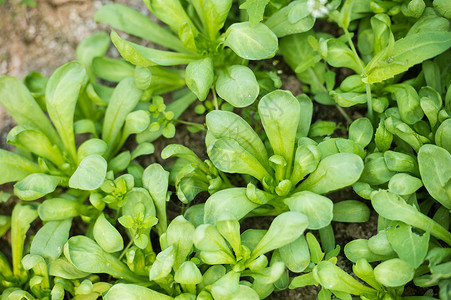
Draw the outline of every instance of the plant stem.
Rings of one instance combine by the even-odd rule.
[[[348,29],[343,27],[344,32],[353,53],[355,59],[359,65],[359,66],[361,73],[360,75],[364,77],[368,77],[367,76],[365,72],[365,67],[362,62],[357,52]],[[369,83],[365,83],[366,89],[367,99],[368,117],[372,123],[374,123],[373,116],[372,99],[371,92],[371,88]]]
[[[132,246],[135,235],[134,234],[132,238],[131,238],[129,243],[128,244],[124,249],[118,259],[121,260],[125,254],[128,249]]]
[[[176,119],[173,119],[172,121],[182,124],[193,126],[201,127],[205,127],[205,125],[200,123],[193,122]]]
[[[213,85],[212,88],[213,102],[214,105],[216,110],[219,110],[218,102],[216,93],[215,88]]]

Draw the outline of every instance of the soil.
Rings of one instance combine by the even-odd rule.
[[[101,0],[97,1],[81,0],[36,0],[36,7],[29,7],[20,3],[20,0],[11,0],[0,6],[0,73],[15,76],[21,79],[28,73],[32,71],[38,71],[49,77],[57,67],[75,58],[75,50],[78,43],[91,34],[100,30],[106,30],[107,26],[96,24],[93,20],[94,13],[102,5],[113,2],[126,4],[148,14],[147,7],[139,0],[123,0],[117,1]],[[164,164],[158,153],[169,143],[179,143],[187,146],[194,150],[200,157],[206,158],[205,148],[203,143],[204,133],[191,133],[186,130],[186,126],[179,126],[175,139],[156,141],[155,146],[157,156],[152,156],[145,160],[145,164],[156,162]],[[337,241],[342,247],[352,239],[369,237],[376,233],[376,215],[372,214],[371,221],[364,224],[355,224],[333,223]],[[317,299],[318,287],[307,287],[294,290],[289,290],[273,293],[268,299]],[[335,107],[315,105],[314,120],[331,120],[346,126],[345,120]],[[302,92],[302,86],[290,69],[282,66],[282,72],[281,76],[284,83],[283,88],[290,90],[296,95]],[[14,125],[13,121],[0,106],[0,148],[5,149],[12,149],[5,143],[7,133]],[[348,199],[359,199],[351,189],[330,195],[333,202]],[[191,109],[181,119],[203,123],[203,117],[196,115]],[[256,228],[265,228],[267,221],[258,218],[253,220],[249,227]],[[339,265],[350,273],[351,265],[344,257],[339,256]],[[9,212],[13,208],[11,203],[0,206],[0,215]],[[363,112],[355,109],[347,111],[352,119],[362,116]],[[2,250],[8,247],[8,235],[0,239],[0,246]],[[170,204],[170,208],[174,213],[181,208],[179,202]],[[4,185],[3,190],[11,190],[11,185]],[[337,134],[342,135],[344,131]]]

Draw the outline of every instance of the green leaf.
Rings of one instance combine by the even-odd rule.
[[[55,260],[50,262],[49,265],[49,275],[56,276],[66,279],[74,279],[87,277],[90,273],[80,271],[71,263],[65,258],[64,257],[60,257]]]
[[[256,99],[259,94],[259,85],[254,74],[251,69],[245,66],[237,65],[233,65],[228,67],[225,71],[220,71],[216,83],[216,90],[219,96],[234,106],[239,108],[251,105]]]
[[[186,13],[180,1],[178,0],[145,0],[144,2],[148,7],[151,12],[160,20],[169,25],[173,32],[179,34],[180,30],[184,23],[188,23],[193,29],[196,29],[190,18]],[[193,33],[197,34],[197,30]],[[166,37],[162,37],[163,39]]]
[[[427,232],[421,235],[413,231],[412,227],[402,222],[392,222],[386,231],[387,238],[394,251],[398,254],[399,258],[408,263],[411,267],[415,269],[419,267],[423,262],[425,258],[428,251],[430,234]]]
[[[53,198],[44,201],[38,208],[39,217],[44,221],[57,221],[75,217],[79,215],[79,211],[81,207],[79,203],[75,201],[70,199],[60,198]]]
[[[153,154],[155,152],[155,148],[153,144],[144,142],[144,143],[139,144],[131,154],[131,159],[133,160],[140,156]]]
[[[71,62],[60,67],[53,73],[48,82],[46,88],[46,105],[49,116],[62,140],[65,148],[71,156],[74,162],[77,161],[76,154],[74,131],[73,125],[75,109],[82,86],[85,84],[86,78],[86,70],[84,66],[77,62]]]
[[[37,233],[33,239],[31,245],[30,250],[30,254],[39,255],[51,261],[56,260],[62,253],[64,244],[67,242],[69,236],[69,232],[72,222],[71,218],[59,221],[50,221],[45,224]]]
[[[239,6],[240,9],[243,9],[247,10],[249,17],[249,21],[252,26],[256,25],[258,23],[263,20],[264,13],[266,5],[271,1],[268,0],[248,0]]]
[[[285,178],[290,176],[293,159],[294,146],[295,142],[296,134],[300,118],[300,105],[298,100],[288,91],[277,90],[264,96],[260,101],[258,105],[258,109],[262,122],[264,128],[272,147],[274,154],[283,156],[288,166],[286,170]]]
[[[95,154],[94,155],[90,155],[83,159],[74,173],[69,180],[69,187],[78,189],[87,190],[94,190],[98,188],[103,184],[106,174],[107,167],[107,163],[104,158],[99,155]]]
[[[307,216],[308,220],[308,224],[307,228],[313,230],[317,230],[326,226],[329,225],[332,220],[333,216],[333,202],[329,198],[307,191],[303,191],[292,194],[292,195],[283,200],[287,204],[291,211],[299,212]]]
[[[220,170],[224,172],[246,174],[250,175],[261,181],[265,176],[269,176],[269,174],[258,160],[235,140],[230,138],[222,138],[215,141],[210,151],[210,158],[214,165]]]
[[[0,103],[13,118],[18,125],[22,125],[37,129],[46,135],[47,135],[51,142],[58,145],[61,145],[61,141],[54,128],[47,117],[36,102],[34,98],[20,80],[14,77],[8,76],[4,76],[0,78]]]
[[[345,200],[334,204],[333,209],[333,221],[340,222],[368,222],[370,215],[370,211],[368,207],[363,202],[355,200]]]
[[[425,32],[409,35],[407,37],[397,40],[394,44],[393,51],[384,57],[377,55],[369,62],[365,70],[367,77],[367,82],[372,84],[383,81],[408,70],[409,68],[426,60],[436,56],[448,49],[451,45],[451,32]]]
[[[104,80],[115,82],[119,82],[125,78],[134,76],[135,68],[134,66],[124,60],[114,59],[106,57],[95,57],[92,61],[92,67],[95,75],[100,78]],[[105,7],[104,5],[101,9]]]
[[[296,191],[308,190],[318,194],[325,194],[331,191],[337,190],[355,183],[361,176],[363,169],[363,162],[360,157],[354,154],[346,153],[338,153],[327,157],[320,162],[317,169],[304,180],[298,187]]]
[[[334,67],[345,67],[349,68],[353,70],[357,73],[360,74],[362,71],[359,63],[356,59],[352,51],[345,43],[338,39],[330,39],[325,41],[327,49],[327,54],[325,58],[324,58],[328,64]]]
[[[99,216],[94,224],[93,231],[93,236],[97,243],[101,246],[103,250],[109,253],[113,253],[122,250],[124,246],[124,243],[121,235],[117,229],[106,219],[103,213],[99,215]]]
[[[420,105],[420,99],[414,87],[408,84],[397,84],[388,87],[387,90],[393,93],[396,99],[398,106],[400,116],[402,121],[410,125],[412,125],[423,119],[424,113]]]
[[[451,154],[443,148],[433,145],[423,145],[418,153],[418,163],[421,176],[424,185],[432,197],[450,210],[451,208]]]
[[[313,273],[314,277],[318,283],[332,291],[336,291],[348,293],[355,295],[369,295],[376,296],[377,291],[373,289],[362,284],[330,261],[322,261],[314,268]]]
[[[35,203],[30,203],[18,202],[14,207],[11,217],[11,240],[12,262],[13,272],[15,276],[22,276],[23,267],[21,263],[22,258],[23,254],[24,244],[26,238],[26,234],[31,224],[38,216],[37,208],[39,204]]]
[[[304,236],[305,235],[301,235],[298,239],[280,248],[279,249],[280,255],[282,260],[290,271],[297,273],[301,273],[309,266],[310,262],[310,254],[309,250],[308,245]]]
[[[54,191],[58,185],[61,178],[56,176],[52,176],[41,173],[34,173],[29,175],[25,178],[14,185],[14,194],[18,197],[23,200],[35,200],[40,198]]]
[[[69,261],[77,267],[81,271],[91,273],[106,273],[117,278],[122,278],[130,282],[140,282],[145,281],[145,278],[139,277],[131,271],[116,257],[102,250],[101,247],[88,237],[84,236],[74,236],[69,239],[64,248],[64,254]]]
[[[238,142],[242,148],[243,148],[253,156],[264,166],[266,170],[269,170],[268,157],[267,152],[260,138],[246,121],[235,113],[219,110],[215,110],[207,114],[206,118],[206,122],[209,134],[210,132],[215,139],[226,138],[231,138]]]
[[[307,227],[309,223],[307,216],[298,212],[290,211],[292,212],[284,212],[276,217],[271,224],[267,232],[253,250],[250,259],[254,259],[261,255],[266,253],[272,250],[280,248],[294,241],[300,237]]]
[[[99,32],[93,34],[82,41],[77,47],[76,52],[76,56],[78,61],[83,64],[86,69],[87,74],[91,82],[96,82],[96,75],[94,71],[93,62],[94,57],[103,57],[106,53],[110,45],[110,39],[108,35],[104,32]]]
[[[163,169],[161,165],[157,164],[152,164],[144,170],[142,179],[143,185],[149,192],[154,202],[156,211],[156,215],[159,221],[157,225],[161,233],[166,231],[167,224],[166,207],[167,195],[168,191],[169,173]]]
[[[186,67],[185,76],[185,80],[187,85],[193,93],[197,96],[200,101],[204,101],[209,93],[214,81],[213,63],[212,58],[208,57],[206,58],[190,62]]]
[[[360,259],[364,259],[370,262],[379,261],[389,259],[393,257],[394,252],[382,252],[381,249],[386,251],[391,249],[391,247],[385,248],[381,247],[387,245],[378,245],[379,247],[374,250],[378,250],[379,254],[372,251],[369,246],[370,245],[369,240],[365,239],[356,239],[346,244],[344,248],[344,252],[347,258],[351,261],[355,263]]]
[[[169,247],[161,251],[156,257],[155,261],[152,265],[149,271],[149,280],[158,280],[163,278],[169,275],[175,262],[175,249],[173,246],[169,246]]]
[[[114,90],[112,97],[105,113],[104,123],[103,124],[102,139],[108,144],[109,148],[116,147],[115,143],[117,143],[120,136],[120,132],[129,113],[131,113],[141,98],[143,92],[135,86],[133,78],[126,78],[120,82]]]
[[[249,200],[246,195],[246,188],[230,188],[228,189],[220,190],[209,197],[205,205],[204,214],[204,223],[215,225],[217,220],[225,220],[234,218],[238,220],[242,219],[248,213],[260,205]]]
[[[96,22],[105,23],[117,29],[161,45],[167,48],[182,52],[186,50],[180,40],[168,30],[155,22],[150,18],[135,10],[125,5],[119,4],[108,4],[102,6],[95,14],[94,19]]]
[[[374,275],[377,281],[385,286],[390,287],[400,287],[404,285],[413,279],[415,271],[408,263],[398,258],[394,258],[383,262],[374,268]]]
[[[399,195],[407,195],[415,193],[417,190],[423,186],[423,182],[420,179],[405,173],[396,173],[390,180],[388,184],[388,189],[392,192]]]
[[[415,207],[408,204],[399,196],[388,191],[383,190],[379,190],[372,195],[371,200],[373,207],[380,216],[390,220],[397,220],[421,229],[425,231],[429,231],[431,235],[444,241],[449,245],[451,245],[451,233],[436,222],[427,216],[418,211]]]
[[[228,15],[232,5],[233,0],[194,0],[191,1],[195,8],[201,20],[205,30],[208,36],[211,41],[215,41],[220,32],[218,31],[223,27]]]
[[[39,165],[15,153],[0,149],[0,166],[2,171],[0,174],[0,182],[1,184],[9,182],[18,181],[23,179],[32,173],[37,173],[41,172]]]
[[[239,56],[245,59],[252,60],[258,60],[268,58],[274,56],[278,48],[278,42],[277,37],[266,25],[259,23],[252,27],[249,22],[244,22],[242,23],[234,23],[228,28],[226,34],[225,45],[229,47]]]
[[[306,1],[291,1],[291,3],[274,13],[265,23],[278,37],[282,37],[298,33],[302,33],[307,31],[311,29],[315,23],[315,18],[310,14],[305,14],[306,10]]]
[[[352,123],[349,128],[349,139],[350,139],[356,142],[364,148],[365,147],[370,143],[373,137],[373,127],[370,120],[367,118],[359,118]]]
[[[104,155],[106,152],[108,147],[106,143],[102,140],[94,138],[86,141],[82,143],[79,147],[77,151],[78,163],[81,163],[82,160],[91,155]]]
[[[167,246],[175,246],[175,258],[174,269],[177,270],[181,265],[186,260],[188,255],[191,253],[194,242],[193,239],[195,229],[194,226],[181,215],[175,218],[169,225],[166,232],[166,236]]]
[[[166,51],[149,48],[124,40],[113,30],[111,33],[111,40],[123,58],[133,64],[139,66],[147,67],[156,65],[167,66],[186,64],[192,61],[199,59],[201,55],[194,53],[183,53]]]
[[[449,133],[451,132],[451,119],[446,119],[448,120],[443,121],[437,129],[435,135],[435,139],[436,145],[441,147],[445,149],[449,152],[451,153],[451,137]]]
[[[61,169],[64,169],[66,161],[58,147],[50,141],[48,136],[37,130],[31,127],[24,125],[20,126],[20,125],[13,128],[8,134],[7,139],[7,143],[13,145],[20,147],[38,155],[44,158],[47,158]]]
[[[175,273],[174,276],[174,280],[179,283],[182,284],[188,284],[195,285],[201,283],[203,279],[200,271],[196,265],[191,261],[185,261]]]

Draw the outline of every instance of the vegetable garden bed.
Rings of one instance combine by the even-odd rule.
[[[445,0],[366,0],[362,1],[288,0],[144,0],[152,15],[118,3],[102,5],[93,18],[111,33],[100,31],[84,39],[76,48],[76,61],[65,62],[48,76],[33,71],[21,79],[5,74],[0,77],[0,103],[17,124],[5,137],[9,149],[0,149],[0,182],[4,188],[0,200],[0,299],[323,299],[451,299],[451,246],[450,220],[451,198],[451,61],[450,2]]]

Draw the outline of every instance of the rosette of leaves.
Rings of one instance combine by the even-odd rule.
[[[262,206],[262,213],[276,214],[293,208],[309,215],[307,206],[294,208],[298,203],[311,201],[311,208],[322,203],[330,214],[317,224],[309,219],[312,228],[318,229],[328,225],[332,217],[332,202],[328,199],[319,195],[345,187],[354,183],[360,176],[363,169],[363,163],[361,157],[353,152],[360,153],[352,147],[324,147],[306,136],[309,132],[312,112],[311,101],[306,97],[295,98],[290,92],[278,90],[263,97],[260,101],[258,107],[259,114],[268,139],[270,147],[266,147],[260,138],[242,118],[233,113],[221,111],[214,111],[207,115],[207,124],[208,130],[206,140],[208,154],[212,162],[220,171],[250,175],[256,179],[248,184],[247,188],[242,188],[245,192],[245,199],[254,205],[249,206],[245,209],[241,209],[236,199],[224,200],[212,199],[206,203],[210,213],[206,214],[210,221],[216,219],[216,213],[220,214],[220,209],[216,210],[216,204],[234,203],[233,209],[240,212],[239,219],[255,208]],[[301,136],[296,147],[296,136]],[[349,145],[358,144],[349,139]],[[222,190],[222,195],[228,194]]]
[[[149,114],[141,110],[134,111],[142,95],[142,91],[136,87],[133,78],[127,78],[121,81],[114,90],[106,110],[100,130],[96,128],[99,123],[89,119],[77,120],[76,107],[83,106],[87,79],[85,68],[79,62],[71,62],[57,69],[47,82],[45,95],[46,111],[42,110],[25,86],[16,78],[4,76],[0,82],[1,103],[12,116],[18,125],[8,133],[8,142],[21,150],[17,154],[1,149],[1,163],[4,171],[0,183],[19,181],[15,186],[15,195],[24,200],[34,200],[54,191],[57,186],[68,187],[85,190],[95,190],[103,184],[107,170],[111,170],[116,173],[124,170],[135,157],[153,152],[153,145],[144,142],[133,152],[126,151],[117,155],[120,149],[130,135],[144,131],[150,123]],[[77,133],[90,133],[92,137],[77,146],[75,141]]]
[[[233,1],[216,1],[210,0],[202,2],[196,0],[184,2],[177,0],[165,1],[153,0],[144,2],[152,13],[159,19],[168,26],[162,26],[140,13],[128,7],[117,4],[103,6],[96,14],[95,21],[106,23],[117,29],[160,45],[170,50],[160,50],[149,48],[124,40],[114,30],[111,35],[112,40],[124,59],[137,66],[145,67],[187,65],[185,73],[185,83],[201,101],[205,100],[211,89],[215,85],[215,91],[224,100],[237,107],[243,107],[252,104],[258,96],[259,86],[255,76],[251,70],[242,64],[243,60],[259,60],[271,57],[276,53],[278,46],[277,37],[269,27],[255,19],[250,22],[233,23],[225,29],[225,24]],[[237,82],[241,83],[240,87],[231,89]]]
[[[335,103],[342,107],[367,104],[368,116],[373,121],[373,111],[381,113],[395,102],[403,114],[409,114],[409,108],[415,105],[411,99],[401,96],[400,89],[407,89],[397,85],[407,71],[416,65],[435,57],[451,47],[449,20],[437,14],[438,6],[425,8],[424,1],[406,1],[402,3],[388,3],[388,1],[378,1],[362,2],[349,0],[344,2],[341,9],[330,12],[330,16],[346,33],[338,39],[325,34],[306,33],[287,37],[281,40],[281,48],[285,58],[289,64],[296,72],[299,78],[309,84],[315,100],[324,104]],[[426,71],[421,73],[416,84],[411,81],[407,83],[418,90],[420,82],[424,80],[439,93],[443,93],[443,87],[450,84],[445,77],[437,76],[439,70],[447,71],[447,63],[434,66],[426,62]],[[334,89],[335,81],[334,74],[327,70],[321,59],[331,66],[337,68],[343,67],[352,69],[357,75],[350,75],[343,80],[338,88]],[[357,42],[355,46],[350,31],[354,29],[356,24],[359,28]],[[402,28],[396,26],[399,22],[410,25]],[[306,58],[300,62],[297,58],[300,55]],[[398,7],[393,11],[388,6]],[[444,58],[437,58],[436,61],[443,61]],[[398,14],[402,11],[404,15]]]
[[[212,194],[222,189],[232,186],[227,177],[213,165],[211,161],[209,160],[202,161],[193,151],[183,145],[175,144],[171,144],[164,148],[160,156],[164,159],[167,159],[171,157],[177,157],[178,159],[172,168],[172,173],[174,177],[174,183],[179,200],[185,203],[191,202],[200,192],[207,191]]]

